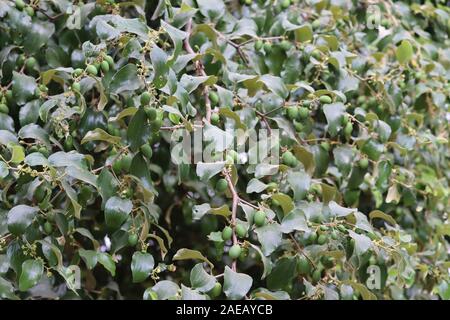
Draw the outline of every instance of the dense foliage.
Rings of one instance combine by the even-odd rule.
[[[449,256],[449,178],[450,10],[445,1],[253,0],[114,1],[18,0],[0,3],[0,298],[99,299],[244,299],[450,299]],[[258,164],[247,161],[258,148],[237,152],[224,139],[230,129],[267,129],[267,140],[278,133],[279,164],[262,159]],[[202,131],[218,162],[189,164],[170,161],[180,155],[171,151],[171,136],[179,130]]]

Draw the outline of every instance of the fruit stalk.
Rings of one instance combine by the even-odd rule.
[[[211,116],[212,112],[211,105],[209,97],[209,88],[208,86],[204,86],[204,93],[203,91],[205,101],[206,111],[206,115],[205,117],[207,122],[210,123],[211,121]],[[189,42],[191,33],[192,31],[192,18],[187,22],[186,27],[187,36],[184,41],[184,45],[187,52],[192,54],[196,54],[192,48]],[[201,76],[207,76],[206,72],[204,71],[204,67],[201,61],[199,60],[198,59],[195,63],[196,72]]]
[[[237,208],[239,200],[240,200],[234,185],[231,179],[231,177],[228,171],[224,170],[225,179],[227,180],[228,186],[229,189],[232,195],[232,210],[231,223],[233,232],[232,237],[233,245],[239,244],[238,243],[238,242],[236,234],[236,222]],[[236,260],[234,260],[232,264],[232,270],[236,272]]]

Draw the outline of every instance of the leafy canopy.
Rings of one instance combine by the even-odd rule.
[[[240,299],[450,299],[449,260],[449,120],[450,12],[444,1],[338,1],[250,0],[116,1],[19,0],[0,3],[0,299],[49,298]],[[267,130],[267,139],[279,132],[275,145],[280,154],[275,164],[265,161],[251,163],[247,160],[258,152],[257,148],[231,153],[224,129]],[[171,137],[180,128],[192,134],[202,129],[214,156],[224,161],[174,164],[180,154],[171,152]]]

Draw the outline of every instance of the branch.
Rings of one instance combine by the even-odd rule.
[[[184,45],[187,52],[191,54],[196,54],[192,48],[189,42],[191,33],[192,33],[192,17],[188,22],[186,26],[187,37],[184,41]],[[209,88],[208,86],[204,86],[204,93],[203,91],[205,101],[206,109],[206,120],[209,124],[211,117],[212,110],[211,108],[211,104],[209,98]],[[206,72],[204,71],[204,67],[201,61],[199,60],[198,60],[194,62],[196,71],[198,75],[203,76],[207,76]]]
[[[232,195],[232,212],[231,221],[233,233],[232,237],[233,243],[233,245],[237,244],[237,238],[235,229],[236,225],[236,220],[238,201],[239,203],[240,199],[238,195],[234,185],[231,179],[230,173],[226,170],[224,170],[224,175],[226,180],[228,184],[229,189]],[[236,272],[236,260],[234,260],[232,264],[232,270]]]

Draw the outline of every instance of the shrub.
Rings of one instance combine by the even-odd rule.
[[[0,298],[46,298],[243,299],[450,299],[448,250],[449,224],[449,56],[450,10],[440,1],[384,1],[371,5],[362,1],[226,1],[218,0],[148,1],[26,1],[0,1],[0,284]],[[194,161],[174,147],[179,141],[200,132],[215,161]],[[234,150],[247,145],[251,130],[259,134],[259,143],[271,142],[272,152],[266,159],[258,146]],[[234,136],[230,129],[240,129],[243,135]]]

